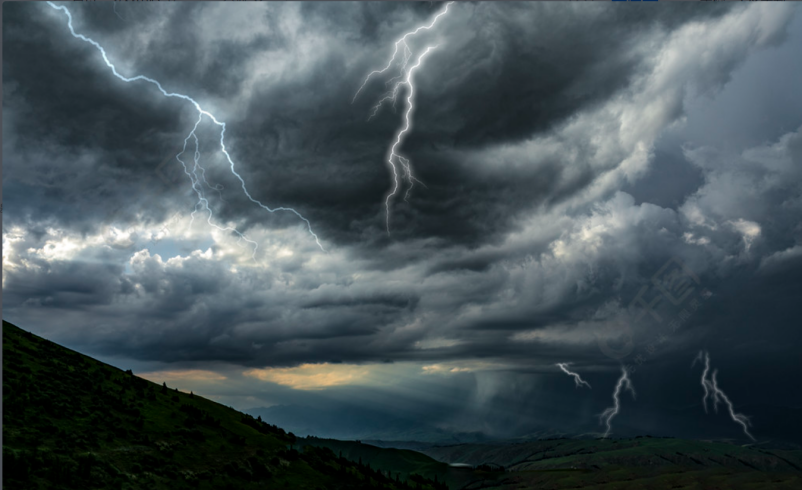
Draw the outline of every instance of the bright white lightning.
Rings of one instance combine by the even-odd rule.
[[[395,134],[395,141],[388,152],[387,161],[393,175],[393,189],[385,196],[386,224],[388,235],[390,228],[390,201],[397,194],[399,187],[399,174],[397,164],[401,166],[403,174],[409,185],[403,199],[406,201],[415,182],[422,183],[413,176],[410,161],[398,153],[398,149],[403,142],[405,136],[411,128],[411,116],[414,109],[413,102],[414,87],[413,82],[414,71],[420,67],[425,56],[438,46],[428,46],[423,53],[419,55],[414,65],[407,69],[408,64],[413,54],[406,41],[420,32],[431,29],[448,11],[449,7],[453,2],[448,2],[441,11],[437,13],[428,25],[421,26],[405,34],[396,42],[393,54],[384,69],[371,71],[355,94],[352,103],[374,75],[383,74],[392,67],[397,58],[401,55],[400,66],[401,74],[387,81],[386,85],[393,84],[393,88],[373,107],[369,120],[375,116],[385,102],[391,101],[394,107],[401,89],[404,84],[407,88],[407,108],[404,115],[405,125]]]
[[[398,161],[403,168],[407,179],[409,183],[409,187],[405,195],[405,201],[408,196],[414,181],[418,181],[412,174],[410,163],[408,159],[397,153],[397,148],[402,144],[404,135],[411,129],[411,115],[414,109],[413,102],[414,88],[412,80],[415,70],[419,68],[424,58],[434,47],[429,46],[418,58],[417,63],[409,69],[405,82],[408,86],[407,99],[407,109],[404,114],[405,124],[403,128],[398,131],[395,138],[395,143],[391,146],[387,160],[392,170],[394,179],[394,184],[392,190],[385,198],[386,216],[386,224],[388,235],[389,233],[390,201],[397,192],[399,187],[398,174],[394,159]]]
[[[399,48],[403,45],[404,60],[401,69],[405,68],[406,64],[411,56],[411,52],[407,44],[407,38],[416,35],[421,31],[431,29],[443,15],[447,13],[449,6],[454,2],[448,2],[441,11],[436,14],[429,25],[421,26],[405,34],[395,44],[395,48],[392,56],[388,62],[387,66],[380,70],[374,70],[368,75],[353,97],[352,102],[356,100],[357,97],[366,85],[372,76],[382,74],[389,70],[399,53]]]
[[[73,37],[79,39],[92,45],[99,50],[105,63],[117,78],[128,83],[141,80],[155,85],[164,96],[169,98],[174,97],[188,101],[195,107],[199,114],[199,120],[185,140],[183,151],[176,156],[184,166],[185,172],[189,175],[186,167],[179,157],[186,149],[186,144],[190,137],[194,137],[197,143],[196,129],[204,116],[208,117],[213,123],[221,128],[220,137],[220,147],[228,162],[232,173],[240,181],[242,189],[249,200],[269,212],[284,211],[293,213],[307,225],[308,232],[313,236],[318,246],[324,250],[317,235],[313,232],[310,221],[292,208],[284,207],[270,208],[252,197],[248,191],[244,179],[235,171],[235,165],[225,146],[224,138],[226,129],[226,123],[220,121],[211,113],[203,109],[199,103],[187,95],[177,93],[167,92],[158,81],[142,75],[131,77],[126,77],[117,72],[116,68],[109,60],[104,48],[94,40],[76,32],[73,26],[71,12],[64,6],[60,6],[48,1],[48,5],[57,10],[63,11],[68,19],[68,27]],[[197,175],[193,169],[194,179],[190,176],[193,183],[193,187],[199,195],[199,203],[210,213],[207,221],[211,224],[211,211],[208,206],[208,201],[202,198],[198,187],[196,187]],[[241,233],[231,228],[223,228],[213,225],[218,229],[225,231],[234,231],[243,239],[255,245],[255,242],[246,239]],[[197,159],[198,155],[196,146],[196,169],[199,168]],[[254,248],[253,253],[255,257],[256,248]]]
[[[705,351],[700,351],[694,363],[704,357],[705,367],[702,376],[701,382],[705,392],[703,399],[703,405],[707,414],[707,409],[706,400],[711,396],[714,404],[714,409],[717,413],[718,402],[722,402],[727,405],[729,414],[732,420],[742,426],[744,432],[753,442],[755,439],[749,431],[748,428],[751,424],[747,416],[734,411],[733,404],[722,390],[718,387],[717,380],[717,369],[713,371],[710,379],[706,379],[710,369],[709,360],[709,354]]]
[[[568,368],[568,363],[557,363],[556,365],[564,372],[570,376],[574,377],[574,381],[577,388],[581,387],[583,385],[588,386],[586,387],[591,388],[590,384],[582,379],[578,373],[571,372]]]
[[[600,416],[600,423],[606,423],[607,429],[603,437],[606,438],[611,431],[611,420],[618,414],[620,407],[620,402],[619,397],[622,389],[626,389],[631,392],[634,400],[635,396],[635,392],[627,373],[626,368],[622,366],[622,374],[617,383],[613,395],[614,406],[606,409]]]
[[[208,205],[208,201],[204,196],[200,187],[200,179],[197,174],[197,170],[200,169],[203,181],[211,188],[219,191],[219,187],[211,187],[205,178],[205,170],[199,164],[200,153],[199,148],[199,142],[196,131],[202,120],[201,114],[191,133],[185,138],[182,150],[175,158],[181,163],[185,173],[190,179],[192,186],[198,197],[198,201],[191,215],[190,227],[194,219],[199,204],[202,205],[204,209],[208,212],[207,223],[211,226],[221,231],[228,231],[236,233],[241,239],[254,246],[252,256],[255,261],[255,254],[258,247],[257,243],[249,239],[235,228],[231,227],[223,228],[211,222],[212,212]],[[187,144],[190,138],[194,138],[195,148],[193,160],[194,160],[194,166],[191,174],[181,156],[186,152]]]

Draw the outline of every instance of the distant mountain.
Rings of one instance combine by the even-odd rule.
[[[383,472],[338,456],[329,449],[300,444],[292,433],[204,398],[153,383],[38,337],[3,321],[3,488],[11,490],[59,489],[172,490],[188,489],[215,490],[242,490],[272,488],[311,489],[411,489],[445,490],[445,485],[411,473],[403,460],[394,465],[392,455],[383,458]],[[419,454],[434,465],[446,466]]]
[[[572,424],[518,427],[516,431],[496,433],[492,436],[481,432],[466,432],[438,427],[424,417],[408,417],[374,408],[351,405],[341,402],[329,402],[324,406],[284,405],[247,409],[246,412],[287,429],[300,436],[313,435],[319,437],[346,440],[374,441],[380,446],[415,449],[415,446],[399,446],[402,441],[439,445],[467,443],[518,442],[564,437],[568,438],[593,439],[601,436],[604,428],[596,417],[589,417]],[[700,403],[682,407],[669,407],[641,401],[627,405],[624,413],[615,420],[612,436],[620,437],[652,436],[726,441],[745,444],[753,442],[743,431],[742,427],[732,420],[726,407],[720,405],[717,411],[710,407],[706,413],[704,409]],[[783,448],[802,448],[802,409],[764,404],[735,406],[736,411],[749,416],[751,433],[763,447]]]
[[[490,438],[479,432],[454,432],[431,426],[424,421],[390,416],[378,410],[333,403],[324,408],[296,405],[280,405],[247,409],[244,411],[255,417],[260,416],[265,420],[285,428],[300,436],[312,435],[324,438],[350,440],[413,441],[435,444],[452,444],[474,442],[488,442]]]

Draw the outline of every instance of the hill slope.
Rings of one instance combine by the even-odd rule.
[[[300,452],[293,448],[295,435],[207,399],[158,385],[38,337],[3,321],[3,429],[4,489],[66,488],[87,489],[246,489],[266,488],[331,489],[382,488],[399,490],[409,488],[444,489],[443,485],[415,476],[409,484],[398,482],[375,470],[338,457],[328,449],[309,447]]]

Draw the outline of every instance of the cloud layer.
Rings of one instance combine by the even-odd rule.
[[[336,391],[351,386],[393,385],[407,397],[431,384],[458,387],[477,407],[471,418],[510,399],[542,421],[557,417],[552,404],[571,403],[573,383],[553,367],[557,361],[613,380],[619,365],[642,355],[643,370],[685,363],[702,346],[715,353],[723,381],[727,368],[744,376],[767,355],[786,368],[800,366],[786,346],[801,339],[792,321],[802,262],[802,119],[778,114],[776,126],[752,123],[765,136],[748,144],[689,132],[701,109],[740,90],[738,83],[760,59],[788,52],[802,39],[798,11],[794,5],[666,5],[659,9],[619,9],[600,4],[502,3],[455,4],[437,28],[410,43],[411,49],[437,44],[416,77],[414,127],[403,147],[423,185],[394,205],[391,234],[385,232],[383,200],[392,183],[383,159],[401,116],[387,107],[367,122],[385,80],[372,81],[352,104],[353,95],[371,69],[385,64],[398,37],[433,16],[439,5],[397,3],[180,4],[126,4],[116,13],[106,4],[71,4],[76,30],[99,41],[124,75],[144,74],[193,97],[227,123],[226,144],[254,197],[271,206],[293,206],[309,219],[327,251],[322,253],[295,214],[268,214],[245,198],[219,150],[219,128],[206,121],[199,128],[200,151],[214,223],[236,227],[259,245],[256,254],[235,235],[209,227],[188,181],[174,157],[198,115],[189,104],[167,99],[147,84],[126,84],[114,78],[94,48],[69,36],[64,15],[44,4],[8,4],[4,11],[3,190],[6,202],[3,226],[4,318],[96,355],[140,363],[145,370],[220,388],[217,376],[235,376],[239,391],[220,394],[230,400],[272,386],[277,391],[247,405],[286,400],[288,389]],[[665,263],[682,264],[697,277],[695,293],[705,303],[678,327],[666,326],[684,308],[665,300],[645,317],[634,299]],[[656,396],[668,401],[681,385],[664,371],[650,373],[652,382],[670,387]],[[798,395],[769,391],[760,392],[780,404],[799,404]],[[753,390],[747,374],[742,389],[727,387],[734,401]],[[536,409],[524,398],[535,393],[550,393]],[[802,65],[776,66],[790,77],[802,75]],[[798,105],[799,94],[776,94]],[[716,135],[735,122],[720,119]]]

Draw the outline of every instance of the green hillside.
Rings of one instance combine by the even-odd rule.
[[[389,461],[383,466],[384,472],[340,458],[328,449],[311,447],[297,448],[295,436],[276,427],[207,399],[153,383],[28,333],[3,321],[3,482],[6,489],[186,489],[232,489],[240,490],[272,488],[315,489],[444,489],[442,485],[414,474],[408,482],[396,481],[398,472]]]

